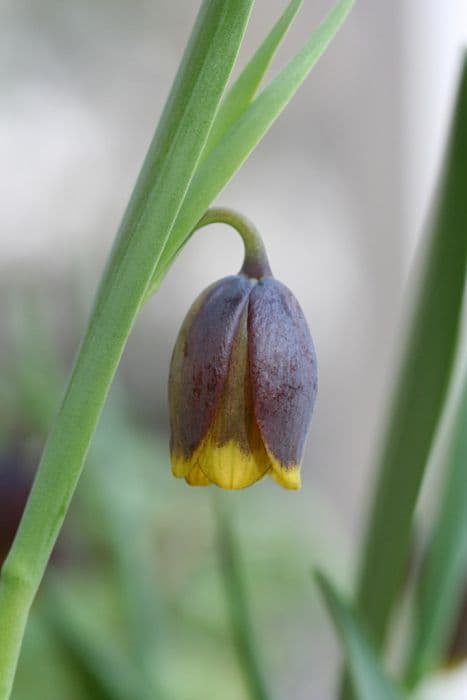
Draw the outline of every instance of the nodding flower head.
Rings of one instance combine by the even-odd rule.
[[[264,250],[257,242],[252,254],[247,247],[244,266],[238,275],[226,277],[210,286],[193,304],[180,330],[172,357],[169,384],[172,470],[175,476],[185,478],[189,485],[203,486],[213,484],[225,489],[242,489],[269,475],[285,489],[300,489],[300,464],[317,390],[317,373],[314,347],[307,323],[297,300],[284,285],[272,277]]]

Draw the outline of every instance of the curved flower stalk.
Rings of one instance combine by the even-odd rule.
[[[245,260],[239,274],[225,278],[211,285],[193,304],[180,331],[172,358],[169,383],[172,469],[175,476],[185,478],[188,484],[199,486],[213,484],[226,489],[240,489],[252,485],[268,474],[286,489],[300,489],[300,464],[317,391],[317,372],[315,351],[306,320],[296,299],[284,285],[273,278],[265,250],[259,234],[247,220],[230,210],[211,209],[197,227],[217,221],[229,223],[239,231],[245,241]]]

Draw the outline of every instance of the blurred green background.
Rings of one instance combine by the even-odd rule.
[[[115,680],[119,693],[110,697],[132,697],[132,676],[145,673],[160,698],[247,697],[244,683],[232,643],[219,564],[213,489],[193,489],[170,476],[167,433],[155,426],[152,414],[141,410],[136,392],[120,378],[112,391],[64,531],[57,546],[30,623],[13,698],[107,698],[85,682],[89,670]],[[316,558],[343,573],[347,557],[346,537],[337,531],[331,507],[311,491],[306,497],[306,503],[297,509],[294,497],[267,481],[257,488],[224,496],[233,511],[233,523],[239,541],[259,650],[272,685],[281,697],[297,695],[308,685],[309,663],[326,664],[332,634],[311,591],[310,569]],[[2,431],[0,446],[0,556],[11,536],[11,524],[19,515],[48,425],[51,421],[70,359],[62,347],[50,313],[54,297],[32,287],[16,292],[2,310],[6,331],[3,341],[1,397]],[[68,306],[69,317],[79,328],[82,319],[65,297],[60,303]]]
[[[220,200],[255,220],[267,243],[274,273],[295,291],[312,326],[320,368],[320,392],[304,465],[304,489],[298,494],[285,493],[268,481],[240,494],[226,494],[241,552],[259,651],[277,698],[319,700],[331,698],[336,676],[338,647],[310,578],[311,567],[318,564],[348,588],[372,479],[372,461],[394,363],[402,291],[433,181],[455,80],[465,8],[461,4],[400,0],[387,4],[360,0],[347,25],[286,112]],[[156,0],[45,1],[7,0],[0,9],[0,40],[3,74],[0,90],[0,174],[3,196],[0,211],[0,538],[4,537],[25,493],[67,376],[103,263],[122,214],[191,27],[199,3]],[[115,684],[114,697],[132,698],[137,675],[162,699],[247,698],[232,642],[218,560],[212,490],[194,490],[171,478],[168,457],[166,382],[171,349],[185,312],[202,287],[240,267],[240,244],[231,233],[214,226],[192,240],[134,330],[65,529],[36,604],[23,653],[14,700],[108,698],[98,682],[99,673]],[[278,0],[258,0],[239,65],[269,28],[284,4]],[[292,54],[329,7],[329,2],[306,2],[301,19],[288,37],[280,61]],[[284,234],[294,242],[286,256],[281,248]]]

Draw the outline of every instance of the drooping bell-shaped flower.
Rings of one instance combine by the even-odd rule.
[[[284,285],[272,277],[262,243],[254,232],[254,241],[245,238],[246,256],[241,272],[216,282],[201,294],[192,306],[180,330],[172,357],[169,384],[172,471],[176,477],[184,477],[190,485],[216,485],[225,489],[239,489],[252,485],[267,474],[287,489],[300,489],[300,465],[317,389],[316,357],[308,326],[297,300]]]

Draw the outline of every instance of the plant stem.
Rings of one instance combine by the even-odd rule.
[[[382,647],[385,640],[393,607],[400,592],[410,548],[414,512],[427,463],[444,407],[455,361],[461,328],[462,310],[467,267],[467,251],[465,191],[467,172],[467,56],[464,61],[445,159],[435,204],[413,318],[401,366],[399,382],[394,398],[381,458],[380,469],[366,535],[357,594],[358,606],[371,631],[378,646]]]
[[[462,329],[462,310],[467,268],[467,216],[465,190],[467,175],[467,56],[464,56],[463,67],[442,171],[425,247],[422,273],[413,314],[381,453],[377,484],[368,520],[357,587],[357,608],[379,650],[384,648],[394,606],[403,588],[404,574],[407,568],[413,533],[413,519],[426,468],[445,407]],[[340,699],[353,698],[348,686],[344,686]]]
[[[247,596],[242,571],[240,554],[235,539],[226,505],[226,499],[220,495],[215,502],[215,509],[217,517],[218,544],[220,561],[230,618],[232,633],[238,656],[250,693],[252,700],[270,700],[270,694],[258,656],[257,650],[259,646],[255,641],[248,606]]]
[[[28,614],[65,516],[82,469],[88,448],[126,342],[198,162],[240,45],[251,8],[252,0],[206,0],[203,4],[157,130],[124,218],[97,296],[96,303],[59,412],[47,442],[30,497],[13,546],[2,570],[0,581],[0,700],[7,700],[10,695]]]
[[[463,389],[450,422],[446,453],[442,461],[444,480],[437,510],[415,590],[415,612],[412,637],[405,677],[408,688],[413,689],[420,680],[443,661],[443,656],[449,647],[449,639],[456,627],[462,606],[467,572],[467,511],[466,504],[467,458],[467,375],[465,369],[459,378],[463,383]],[[460,359],[465,352],[465,344],[460,344]]]
[[[213,207],[209,209],[196,226],[196,230],[213,223],[223,223],[232,226],[240,235],[244,243],[245,255],[241,273],[251,277],[255,277],[259,278],[272,275],[265,247],[262,239],[258,231],[252,222],[240,213],[228,208]]]

